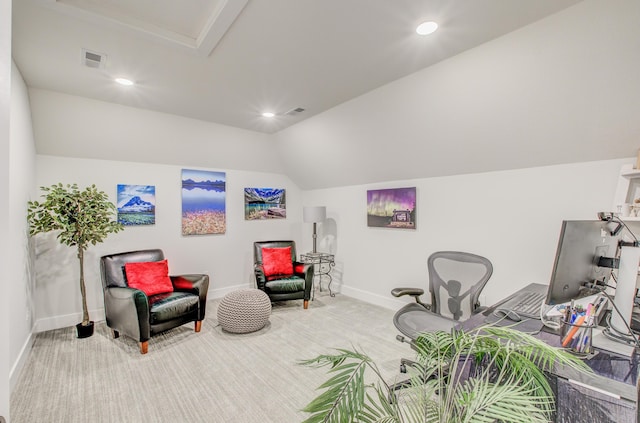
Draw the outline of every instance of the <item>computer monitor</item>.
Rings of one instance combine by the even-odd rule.
[[[618,223],[597,220],[587,221],[570,220],[562,222],[558,245],[547,295],[546,304],[553,305],[564,303],[596,293],[599,290],[589,288],[596,281],[607,283],[613,269],[609,267],[599,266],[600,257],[617,258],[618,240],[634,240],[625,227],[616,235],[611,235],[611,231],[616,227]],[[635,234],[640,235],[640,222],[625,222],[630,230]]]

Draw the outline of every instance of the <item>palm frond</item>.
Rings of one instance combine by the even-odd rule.
[[[499,384],[492,383],[485,379],[471,379],[455,387],[454,394],[457,398],[456,404],[460,407],[457,413],[460,421],[470,423],[483,422],[506,421],[524,423],[541,423],[549,421],[551,411],[547,406],[554,399],[550,397],[545,397],[537,395],[532,383],[521,383],[515,379],[511,378]]]
[[[356,351],[340,349],[337,354],[322,355],[313,359],[301,361],[302,365],[325,366],[330,366],[329,373],[334,375],[321,385],[318,389],[326,389],[307,406],[302,410],[313,414],[305,422],[345,423],[355,421],[355,417],[360,414],[365,402],[365,391],[367,386],[364,379],[366,367],[371,366],[371,359],[367,356]]]
[[[395,402],[390,402],[388,397],[383,390],[378,387],[375,391],[375,398],[367,392],[367,399],[358,417],[358,421],[364,423],[399,423],[402,421],[398,414],[398,409]]]
[[[582,361],[563,350],[552,347],[532,336],[507,327],[484,326],[471,331],[434,332],[421,334],[415,342],[417,353],[415,365],[410,367],[409,387],[403,390],[401,395],[395,396],[372,360],[366,355],[355,350],[339,349],[336,354],[322,355],[300,363],[311,366],[328,366],[330,378],[319,387],[325,390],[303,409],[312,414],[305,422],[419,423],[440,423],[513,421],[535,423],[548,421],[554,406],[554,397],[544,372],[559,365],[585,372],[591,371]],[[367,383],[366,378],[374,374],[375,383]]]

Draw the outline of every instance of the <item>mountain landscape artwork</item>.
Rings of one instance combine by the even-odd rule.
[[[408,188],[400,188],[373,190],[367,190],[367,225],[370,227],[378,227],[408,229],[415,229],[416,225],[415,219],[416,213],[416,187],[410,187]]]
[[[222,172],[182,169],[182,235],[224,234],[226,230],[226,173]]]
[[[286,202],[285,189],[267,188],[244,188],[245,208],[245,220],[286,219]]]
[[[155,186],[149,185],[131,185],[119,184],[117,187],[117,216],[118,222],[126,226],[145,225],[151,225],[155,224]]]

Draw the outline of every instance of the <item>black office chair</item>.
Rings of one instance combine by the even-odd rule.
[[[407,295],[414,296],[415,302],[404,306],[396,312],[393,319],[395,327],[405,336],[398,335],[397,339],[402,342],[407,342],[415,349],[415,341],[420,333],[434,331],[449,331],[472,315],[486,309],[479,304],[479,295],[493,273],[493,266],[488,259],[471,253],[454,251],[440,251],[432,254],[428,259],[429,288],[431,299],[430,303],[423,302],[420,298],[425,292],[420,288],[395,288],[390,292],[396,297],[401,297]],[[402,359],[401,370],[406,372],[406,366],[414,362]]]

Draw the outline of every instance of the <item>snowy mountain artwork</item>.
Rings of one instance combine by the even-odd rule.
[[[147,185],[129,185],[119,184],[117,187],[117,202],[118,222],[126,226],[145,225],[151,225],[155,224],[155,186]]]

